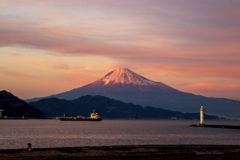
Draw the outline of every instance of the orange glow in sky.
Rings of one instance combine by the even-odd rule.
[[[0,90],[6,90],[23,99],[46,96],[66,91],[83,86],[100,78],[109,72],[119,67],[125,67],[154,81],[163,83],[181,91],[211,97],[220,97],[240,100],[240,4],[238,0],[223,1],[215,0],[203,1],[181,0],[131,0],[111,1],[107,0],[95,1],[83,0],[79,1],[73,0],[55,0],[51,1],[43,0],[0,0]]]

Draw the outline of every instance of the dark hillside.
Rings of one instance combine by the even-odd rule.
[[[44,116],[44,114],[36,108],[32,106],[31,106],[24,101],[15,96],[9,92],[8,92],[4,90],[0,92],[0,109],[3,109],[3,116],[12,117],[28,117],[39,118],[43,118]]]

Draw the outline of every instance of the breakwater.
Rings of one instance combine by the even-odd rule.
[[[234,129],[240,129],[240,126],[226,125],[191,125],[191,127],[206,127],[217,128],[221,128]]]

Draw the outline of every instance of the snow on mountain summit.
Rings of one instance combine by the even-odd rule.
[[[126,68],[118,68],[113,71],[109,73],[100,79],[98,80],[104,82],[104,85],[111,84],[121,83],[122,84],[127,84],[144,85],[158,85],[157,83],[146,78],[142,76],[137,74],[130,70]]]

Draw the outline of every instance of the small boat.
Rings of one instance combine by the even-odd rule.
[[[90,117],[84,117],[80,116],[74,117],[61,117],[60,120],[65,121],[101,121],[102,119],[97,112],[93,111],[93,114],[92,112]]]

